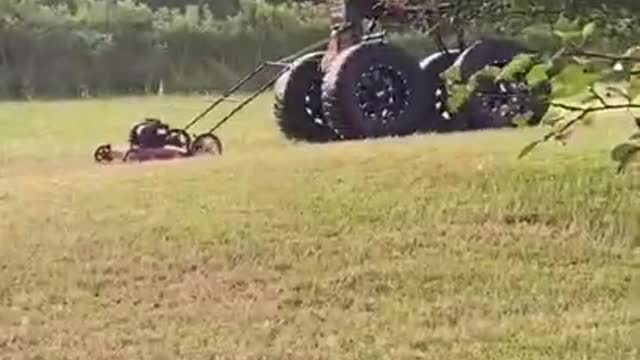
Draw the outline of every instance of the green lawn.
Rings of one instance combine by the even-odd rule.
[[[510,130],[319,145],[293,144],[281,139],[272,119],[269,95],[250,105],[219,132],[225,147],[224,156],[142,164],[96,165],[91,158],[94,148],[103,142],[125,143],[129,125],[145,116],[158,116],[179,127],[207,106],[207,98],[178,97],[0,104],[0,359],[443,359],[640,359],[640,301],[629,292],[640,276],[640,185],[636,172],[617,177],[608,150],[628,135],[634,124],[621,113],[603,114],[593,126],[581,128],[566,147],[547,143],[522,161],[515,158],[520,148],[543,133],[543,129]],[[199,129],[209,128],[221,111],[206,117]]]

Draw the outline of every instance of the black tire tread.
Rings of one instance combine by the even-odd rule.
[[[513,40],[507,39],[486,38],[477,41],[466,49],[458,58],[453,66],[460,66],[460,70],[463,81],[467,81],[472,74],[495,61],[509,61],[519,54],[524,53],[529,53],[532,51],[522,44]],[[471,129],[481,130],[488,128],[513,127],[516,125],[508,122],[507,124],[506,119],[485,109],[481,102],[480,98],[473,96],[465,105],[458,116],[465,119]],[[543,103],[539,103],[534,105],[534,113],[529,122],[530,125],[537,124],[542,118],[548,110],[548,106]]]
[[[324,115],[329,125],[341,136],[346,139],[359,139],[371,137],[394,136],[400,136],[418,132],[420,126],[420,122],[424,121],[424,108],[418,100],[414,104],[410,104],[410,114],[403,119],[404,124],[396,125],[392,130],[382,133],[368,133],[361,127],[357,125],[357,120],[353,119],[349,113],[349,107],[354,105],[349,104],[342,91],[349,88],[350,75],[348,72],[351,66],[357,66],[357,62],[366,62],[368,57],[376,57],[383,60],[391,56],[396,56],[396,60],[403,61],[407,69],[415,70],[415,74],[410,74],[409,81],[414,81],[415,88],[412,89],[414,99],[420,99],[423,95],[422,84],[419,80],[420,69],[419,64],[415,61],[415,67],[412,57],[400,48],[389,44],[383,41],[372,41],[356,44],[342,51],[333,61],[330,65],[323,80],[322,99]]]
[[[277,81],[274,87],[275,99],[273,110],[277,125],[282,134],[289,140],[297,141],[316,142],[328,142],[338,139],[337,135],[330,127],[321,125],[309,118],[305,112],[302,96],[306,93],[306,87],[312,76],[322,76],[320,68],[320,64],[323,53],[318,52],[308,54],[298,59],[292,64],[291,69],[284,73]]]

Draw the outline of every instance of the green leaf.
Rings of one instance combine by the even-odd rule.
[[[566,111],[554,106],[550,106],[543,116],[540,121],[540,125],[549,126],[553,126],[557,123],[563,120],[566,116],[567,111]]]
[[[619,163],[618,172],[624,171],[629,164],[634,160],[640,152],[640,145],[636,144],[628,143],[624,143],[615,147],[611,152],[611,156],[613,160]]]
[[[587,41],[593,34],[595,32],[596,26],[595,22],[589,22],[582,30],[582,35],[583,43]]]
[[[450,94],[447,100],[447,105],[450,110],[454,113],[458,112],[461,107],[466,103],[470,96],[471,96],[472,92],[468,86],[452,85],[449,90]]]
[[[586,67],[576,64],[568,64],[553,80],[552,86],[553,88],[551,97],[556,98],[571,97],[579,95],[585,91],[598,80],[599,75],[590,71]]]
[[[449,95],[447,99],[447,106],[452,113],[456,113],[468,99],[472,92],[468,89],[468,85],[462,82],[461,72],[459,64],[448,68],[445,72],[440,75],[445,82]]]
[[[530,87],[535,87],[540,84],[550,79],[548,78],[547,72],[552,65],[546,63],[544,64],[538,64],[533,66],[527,74],[526,77],[527,82]]]
[[[573,55],[575,56],[571,56],[571,59],[576,63],[580,65],[586,66],[590,61],[591,60],[585,57],[577,56]]]
[[[567,141],[569,138],[573,133],[570,129],[564,131],[558,132],[552,137],[553,139],[554,140],[561,143],[562,145],[566,145]]]
[[[469,80],[469,84],[474,88],[482,81],[488,81],[493,82],[496,80],[502,69],[499,67],[489,65],[476,72],[471,76]]]
[[[544,141],[540,140],[537,140],[535,141],[530,143],[525,146],[521,151],[518,156],[518,159],[521,159],[526,156],[537,146]]]
[[[457,83],[462,82],[461,72],[460,67],[460,65],[455,65],[450,67],[440,76],[448,83],[453,83],[453,84]]]
[[[543,117],[540,122],[540,124],[553,127],[554,126],[566,118],[564,115],[558,115],[557,112],[559,111],[552,111],[553,109],[549,111],[543,116]]]
[[[583,30],[580,26],[578,17],[571,21],[564,15],[566,14],[561,14],[556,22],[553,27],[554,28],[553,33],[556,36],[561,39],[564,44],[571,43],[577,41],[583,37]]]
[[[575,31],[578,27],[578,19],[574,19],[574,21],[570,21],[563,12],[558,16],[558,20],[553,25],[554,30],[563,31]]]
[[[526,73],[530,69],[534,63],[535,55],[526,53],[524,54],[520,54],[515,57],[505,66],[499,71],[496,77],[496,80],[501,81],[510,81],[515,80],[515,76]]]
[[[580,39],[582,36],[582,32],[580,31],[560,31],[556,30],[555,32],[554,30],[554,35],[555,35],[561,39],[565,44],[570,43],[574,40]]]
[[[629,156],[629,154],[640,150],[640,145],[630,143],[626,142],[618,145],[612,150],[611,154],[612,160],[619,162],[622,161]]]
[[[626,99],[628,99],[628,95],[624,90],[614,86],[607,86],[605,90],[607,91],[607,97],[612,97],[616,95]]]
[[[565,49],[561,49],[553,54],[553,55],[547,63],[548,65],[547,76],[552,78],[558,75],[567,65],[571,63],[567,56],[565,54]]]
[[[588,104],[594,101],[599,100],[599,98],[597,95],[597,94],[590,92],[585,97],[581,98],[580,98],[579,102],[582,104]]]
[[[629,80],[629,87],[627,92],[629,99],[633,100],[640,95],[640,64],[635,64],[632,69],[630,73]]]
[[[530,120],[534,113],[530,111],[524,114],[518,114],[512,119],[512,123],[518,127],[526,127],[529,123]]]
[[[634,47],[630,47],[624,54],[625,57],[640,57],[640,46],[632,46]]]

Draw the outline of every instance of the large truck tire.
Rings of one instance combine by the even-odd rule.
[[[402,49],[381,41],[372,41],[355,44],[341,52],[330,65],[324,78],[322,97],[325,117],[332,128],[345,139],[357,139],[407,135],[417,132],[425,118],[424,95],[425,83],[421,81],[419,64],[414,58]]]
[[[317,52],[305,55],[298,59],[292,64],[290,69],[281,76],[274,85],[275,95],[274,114],[279,129],[288,140],[311,142],[316,143],[334,141],[339,137],[325,122],[322,110],[321,94],[323,75],[320,65],[324,52]]]

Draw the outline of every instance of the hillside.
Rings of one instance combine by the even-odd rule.
[[[220,132],[226,150],[222,157],[131,165],[98,166],[92,162],[92,151],[100,142],[125,142],[129,125],[145,116],[158,116],[179,127],[206,106],[208,98],[179,97],[2,104],[0,113],[0,359],[537,359],[638,359],[638,303],[628,292],[638,279],[640,234],[640,187],[635,175],[616,176],[607,150],[629,134],[632,123],[616,113],[604,115],[590,128],[582,127],[566,147],[547,144],[522,161],[515,160],[520,148],[543,131],[536,129],[415,137],[328,145],[294,145],[281,139],[269,116],[270,96],[251,105]],[[210,115],[200,128],[211,126],[215,115]]]

